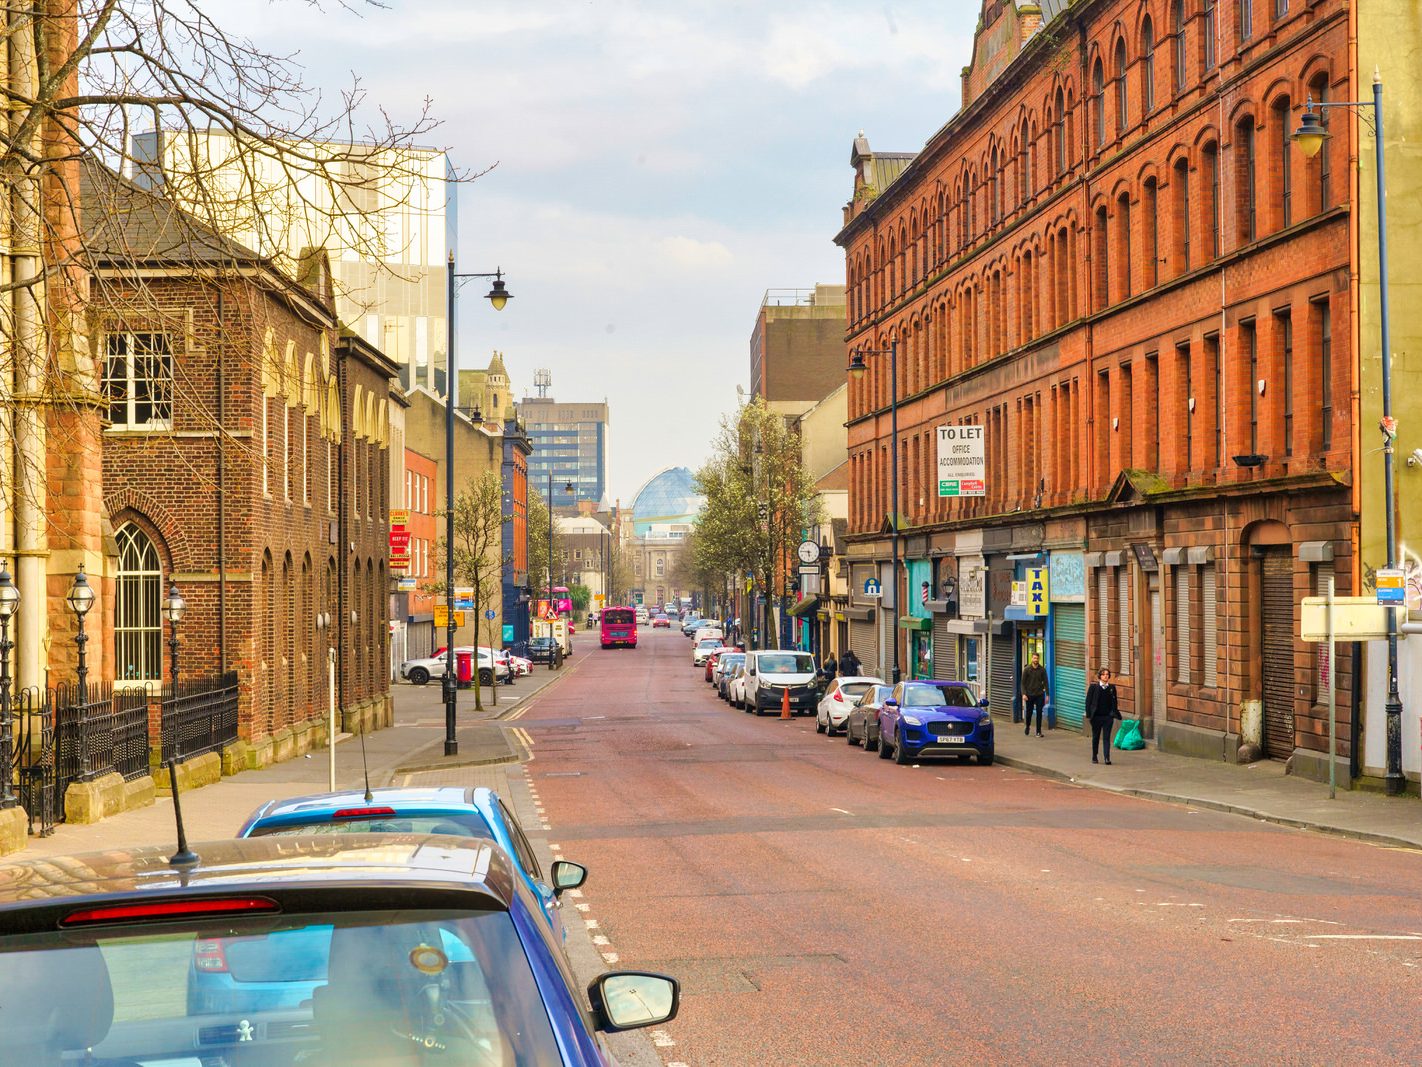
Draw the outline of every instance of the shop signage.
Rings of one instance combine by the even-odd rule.
[[[1400,569],[1379,569],[1375,573],[1376,604],[1404,604],[1406,600],[1406,588],[1404,571]]]
[[[986,590],[987,570],[983,557],[973,557],[959,560],[958,600],[961,618],[983,618],[986,612]]]
[[[880,598],[882,594],[882,587],[880,582],[876,579],[871,577],[865,580],[862,587],[862,593],[865,598]]]
[[[1085,574],[1084,557],[1081,552],[1052,552],[1049,559],[1049,602],[1066,602],[1085,603]]]
[[[1014,607],[1026,609],[1028,605],[1028,596],[1027,583],[1024,581],[1012,581],[1011,586],[1010,604]]]
[[[411,563],[411,534],[408,529],[409,513],[407,509],[392,509],[390,513],[388,535],[389,565],[391,569],[407,569]]]
[[[413,577],[405,576],[407,577],[400,577],[397,581],[397,591],[402,592],[412,592],[417,590],[417,580]]]
[[[985,458],[984,427],[976,425],[937,426],[937,465],[938,495],[944,498],[985,496]]]
[[[1048,613],[1048,603],[1049,577],[1047,568],[1036,567],[1027,569],[1025,587],[1027,596],[1026,605],[1029,616],[1042,617]]]

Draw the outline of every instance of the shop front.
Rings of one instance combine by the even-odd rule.
[[[1052,725],[1081,730],[1087,682],[1086,673],[1085,563],[1082,551],[1050,551],[1048,558],[1048,586],[1049,620],[1045,642],[1049,680],[1047,710],[1049,721]]]
[[[931,606],[934,584],[932,559],[910,559],[906,564],[906,571],[908,595],[904,613],[900,616],[899,623],[908,636],[908,662],[905,674],[907,678],[920,680],[935,678],[933,627]]]

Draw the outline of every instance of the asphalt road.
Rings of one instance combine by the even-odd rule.
[[[636,651],[595,651],[517,722],[533,743],[529,770],[557,848],[592,867],[581,913],[609,964],[673,972],[685,983],[682,1015],[653,1037],[666,1063],[690,1065],[1049,1063],[1267,1063],[1422,1062],[1422,856],[1048,781],[1020,771],[945,763],[901,768],[814,732],[813,719],[758,719],[722,704],[690,664],[690,643],[676,631],[645,631]]]

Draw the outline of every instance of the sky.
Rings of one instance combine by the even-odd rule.
[[[844,283],[844,259],[833,241],[852,190],[851,142],[862,129],[876,151],[915,151],[958,110],[960,71],[968,62],[980,0],[896,0],[892,2],[684,0],[385,0],[384,8],[326,0],[322,8],[296,0],[206,0],[204,10],[273,53],[293,54],[307,82],[334,96],[357,74],[370,100],[398,122],[414,122],[426,98],[441,125],[421,141],[448,150],[457,168],[471,173],[494,168],[459,190],[459,266],[468,271],[504,270],[513,300],[498,314],[483,300],[464,298],[460,307],[460,364],[483,365],[495,348],[503,352],[518,394],[531,393],[534,368],[550,369],[555,399],[610,402],[609,496],[629,506],[640,484],[666,466],[700,466],[723,414],[737,405],[736,386],[748,387],[750,334],[765,290]]]

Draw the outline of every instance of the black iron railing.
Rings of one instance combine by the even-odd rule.
[[[209,678],[180,681],[175,691],[170,687],[164,689],[161,705],[161,748],[163,762],[172,759],[180,761],[208,752],[218,750],[237,739],[238,713],[238,679],[234,671]]]
[[[62,796],[57,789],[54,727],[53,690],[28,688],[13,693],[11,702],[13,750],[12,759],[13,783],[21,805],[27,814],[29,834],[48,837],[62,817]]]
[[[84,703],[78,702],[78,686],[63,685],[56,687],[51,698],[55,712],[56,788],[61,799],[70,782],[88,780],[110,773],[117,773],[127,781],[149,774],[148,693],[144,688],[114,688],[109,682],[85,685]]]

